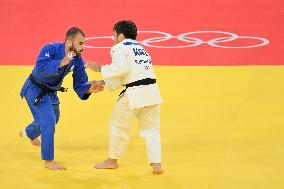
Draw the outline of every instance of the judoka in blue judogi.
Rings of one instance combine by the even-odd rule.
[[[64,43],[53,43],[45,45],[42,49],[39,55],[34,68],[26,80],[19,95],[26,100],[34,119],[20,134],[21,136],[29,138],[34,145],[41,145],[41,154],[42,160],[45,160],[45,167],[52,169],[66,169],[54,161],[54,138],[55,126],[58,121],[60,116],[59,103],[59,99],[57,95],[58,90],[59,91],[63,92],[67,90],[61,86],[65,76],[72,72],[73,80],[73,88],[81,100],[87,100],[92,93],[102,91],[104,86],[97,83],[99,82],[88,82],[88,77],[86,73],[83,60],[80,55],[84,48],[85,36],[83,32],[78,28],[72,28],[67,31],[66,38]],[[37,137],[41,136],[41,144],[37,138]]]

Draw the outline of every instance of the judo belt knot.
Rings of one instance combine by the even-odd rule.
[[[119,99],[121,98],[126,91],[127,89],[128,88],[136,86],[145,85],[155,84],[156,83],[156,79],[148,78],[144,79],[138,80],[137,81],[129,83],[125,85],[126,88],[122,91],[121,92],[119,95]]]
[[[45,94],[54,92],[58,91],[63,92],[67,92],[67,89],[69,88],[60,87],[57,91],[56,89],[52,89],[43,84],[40,83],[36,81],[34,77],[33,77],[31,73],[30,78],[31,82],[36,86],[40,88],[41,90],[37,97],[36,98],[33,103],[34,106],[38,105],[39,102],[41,102],[41,100]]]

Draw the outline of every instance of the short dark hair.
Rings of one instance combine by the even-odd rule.
[[[83,34],[81,35],[85,37],[85,35],[81,29],[76,27],[73,27],[71,28],[67,31],[65,40],[69,39],[71,39],[69,38],[74,39],[78,33]]]
[[[130,39],[131,39],[135,40],[137,36],[137,28],[134,22],[130,20],[122,20],[118,22],[114,25],[113,30],[113,31],[117,32],[118,35],[122,33],[123,34],[125,38]]]

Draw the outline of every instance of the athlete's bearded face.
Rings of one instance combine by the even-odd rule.
[[[82,51],[83,51],[85,47],[84,48],[85,38],[81,33],[78,33],[73,40],[71,39],[70,39],[72,43],[72,46],[70,47],[69,48],[70,51],[74,51],[78,57],[79,56],[80,56]]]

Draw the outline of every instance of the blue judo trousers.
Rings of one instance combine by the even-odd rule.
[[[73,71],[72,78],[73,76],[73,88],[81,100],[85,100],[89,98],[90,94],[85,94],[92,84],[88,83],[88,77],[85,70],[83,59],[79,56],[77,56],[64,67],[60,67],[61,62],[65,55],[65,43],[52,43],[44,46],[41,51],[36,62],[36,64],[31,74],[35,81],[55,91],[56,92],[49,92],[43,96],[38,104],[33,103],[40,93],[42,89],[35,85],[34,85],[29,76],[26,80],[21,90],[20,97],[25,98],[30,109],[34,119],[32,123],[27,126],[25,130],[28,137],[32,140],[40,136],[41,134],[41,156],[43,160],[54,160],[54,140],[55,126],[58,121],[60,116],[59,101],[56,90],[59,90],[66,75]]]

